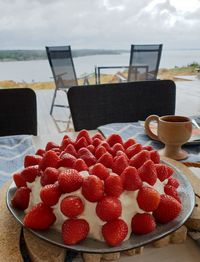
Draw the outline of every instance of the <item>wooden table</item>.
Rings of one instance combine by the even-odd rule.
[[[133,256],[129,256],[122,254],[114,254],[120,259],[117,261],[130,262],[128,261],[137,262],[143,262],[147,261],[149,262],[160,261],[160,257],[164,262],[172,262],[174,261],[179,262],[186,261],[195,262],[200,260],[200,249],[193,240],[188,237],[184,243],[180,244],[170,244],[160,248],[156,248],[151,245],[146,246],[141,254],[137,254]],[[0,262],[23,261],[20,250],[19,240],[20,238],[21,227],[7,209],[5,201],[7,189],[11,182],[7,182],[1,189],[0,194],[1,203],[0,204]],[[51,244],[40,239],[28,231],[24,229],[24,237],[31,260],[35,262],[40,261],[50,261],[63,262],[66,254],[66,250]],[[191,182],[195,191],[200,195],[199,183],[199,179],[193,175],[191,171],[181,163],[168,159],[168,161],[177,167]],[[64,134],[61,135],[40,137],[34,137],[33,140],[36,148],[43,148],[47,141],[51,140],[56,142],[60,142]],[[83,255],[84,261],[99,261],[101,255],[97,256],[92,260],[92,256]],[[71,137],[77,136],[72,132]],[[81,257],[80,259],[76,259],[76,261],[82,261]],[[109,256],[103,258],[109,259]]]

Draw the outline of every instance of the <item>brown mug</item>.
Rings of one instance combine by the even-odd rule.
[[[192,133],[192,123],[190,118],[184,116],[180,116],[168,115],[160,117],[156,115],[151,115],[145,119],[145,131],[147,135],[151,138],[155,140],[158,140],[164,143],[165,145],[164,149],[158,151],[161,156],[165,156],[176,160],[186,159],[188,155],[189,154],[180,147],[187,142],[190,138]],[[157,130],[157,135],[152,132],[150,126],[151,121],[156,121],[158,125]]]

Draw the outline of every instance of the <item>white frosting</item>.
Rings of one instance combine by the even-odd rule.
[[[103,237],[101,232],[102,226],[105,222],[98,217],[96,213],[96,208],[97,202],[93,203],[86,200],[82,194],[80,188],[79,190],[69,193],[62,194],[57,204],[52,207],[54,213],[56,217],[56,220],[53,226],[60,231],[63,223],[68,218],[61,212],[60,208],[60,204],[63,199],[68,196],[77,196],[81,199],[84,204],[84,210],[82,214],[78,217],[86,220],[89,224],[90,229],[89,232],[88,237],[101,241],[104,241]],[[122,213],[120,218],[124,220],[128,226],[128,233],[124,241],[130,238],[131,231],[131,221],[133,216],[137,213],[144,213],[143,209],[140,209],[137,203],[137,195],[139,190],[133,191],[125,191],[120,195],[119,200],[121,201],[122,209]],[[40,195],[40,191],[42,187],[40,183],[40,177],[37,177],[33,183],[27,183],[28,187],[31,189],[29,205],[25,212],[27,212],[37,203],[41,202]],[[164,194],[164,186],[168,180],[161,182],[158,178],[154,186],[152,186],[145,182],[143,182],[143,186],[148,186],[153,188],[157,190],[160,194]],[[79,173],[83,177],[87,177],[89,174],[86,170]],[[60,168],[60,171],[66,170],[66,168]]]

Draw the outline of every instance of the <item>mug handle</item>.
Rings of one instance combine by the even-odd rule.
[[[158,135],[156,135],[152,132],[150,128],[150,124],[152,121],[156,121],[158,124],[159,118],[159,116],[155,115],[151,115],[147,117],[145,121],[145,131],[148,136],[152,139],[154,140],[158,140],[159,141]]]

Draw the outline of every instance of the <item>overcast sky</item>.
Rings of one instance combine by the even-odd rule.
[[[200,48],[200,0],[0,0],[0,8],[1,12],[0,21],[0,49],[42,49],[47,45],[71,45],[73,49],[86,48],[129,49],[131,44],[138,43],[163,43],[165,49]]]

